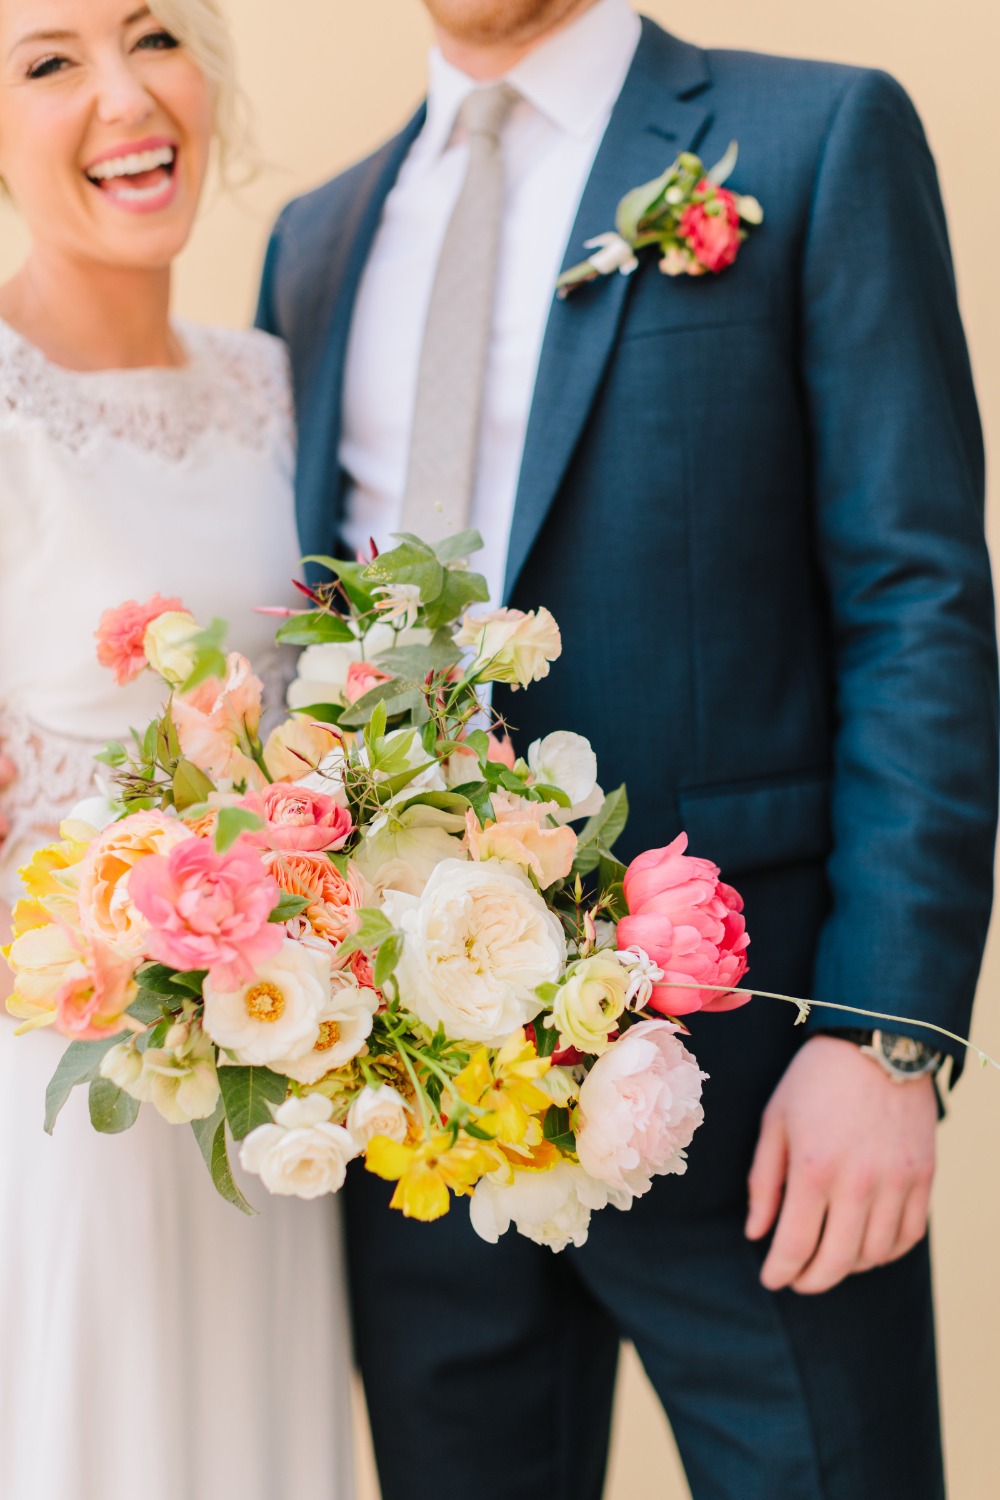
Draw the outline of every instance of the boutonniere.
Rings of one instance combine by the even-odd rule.
[[[627,193],[617,207],[615,232],[601,234],[584,245],[595,253],[561,275],[556,286],[561,299],[580,286],[615,271],[628,276],[639,266],[638,252],[655,245],[660,253],[660,269],[666,276],[717,274],[733,264],[750,230],[763,222],[763,210],[755,197],[733,193],[724,187],[736,164],[739,149],[734,141],[720,162],[706,172],[700,157],[683,152],[662,176]]]

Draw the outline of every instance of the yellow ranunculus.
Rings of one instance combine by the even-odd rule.
[[[396,1142],[385,1136],[376,1136],[369,1142],[366,1152],[366,1168],[379,1176],[398,1183],[390,1203],[407,1217],[429,1222],[446,1214],[450,1207],[450,1192],[460,1195],[470,1195],[478,1179],[498,1165],[495,1153],[477,1142],[460,1137],[453,1143],[450,1133],[440,1131],[415,1147]]]
[[[55,1017],[55,998],[71,973],[79,967],[80,957],[79,941],[69,928],[60,923],[50,923],[22,931],[2,952],[16,975],[15,990],[6,1002],[9,1013],[17,1018],[38,1024],[47,1024]]]
[[[496,1056],[491,1067],[489,1052],[485,1047],[477,1049],[464,1070],[454,1078],[454,1092],[467,1104],[487,1112],[475,1120],[477,1125],[503,1144],[519,1145],[525,1141],[532,1119],[546,1110],[552,1102],[551,1097],[537,1085],[550,1069],[550,1060],[539,1058],[534,1046],[527,1038],[523,1029],[518,1029],[504,1044]]]

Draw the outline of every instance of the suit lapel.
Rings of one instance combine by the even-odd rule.
[[[523,456],[508,555],[505,596],[509,598],[551,506],[582,433],[609,360],[627,300],[630,280],[615,273],[583,288],[564,301],[553,299],[541,353]],[[696,148],[712,116],[699,97],[709,82],[704,54],[644,20],[641,41],[594,163],[566,253],[564,269],[583,258],[585,241],[613,227],[617,203],[630,188],[658,176],[679,152]]]
[[[306,552],[328,552],[333,544],[341,518],[342,486],[339,453],[342,421],[343,385],[348,341],[358,289],[383,208],[408,153],[424,123],[426,111],[423,106],[403,130],[357,170],[363,175],[350,197],[339,195],[332,206],[338,217],[323,242],[326,263],[319,278],[311,265],[308,280],[318,291],[314,300],[297,299],[298,336],[291,339],[293,351],[302,351],[295,368],[296,402],[300,432],[309,438],[300,443],[296,487],[300,534]]]

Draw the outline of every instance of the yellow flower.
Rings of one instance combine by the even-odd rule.
[[[81,824],[63,823],[61,830],[64,836],[61,841],[49,845],[35,853],[26,865],[19,869],[18,874],[27,896],[39,904],[45,903],[51,921],[54,910],[76,905],[77,868],[86,854],[90,840],[78,837],[84,830]]]
[[[398,1183],[390,1203],[407,1217],[429,1222],[447,1214],[450,1206],[450,1191],[458,1195],[469,1195],[482,1175],[498,1166],[495,1154],[478,1142],[460,1137],[453,1143],[450,1133],[440,1131],[416,1146],[398,1143],[386,1136],[376,1136],[369,1142],[366,1152],[366,1168],[379,1176]]]
[[[544,1077],[550,1068],[550,1059],[539,1058],[533,1043],[528,1040],[523,1029],[519,1029],[504,1043],[491,1064],[489,1050],[484,1047],[477,1049],[464,1070],[455,1077],[453,1088],[459,1098],[469,1105],[485,1111],[474,1123],[504,1144],[517,1145],[525,1141],[534,1116],[544,1112],[552,1103],[551,1097],[538,1086],[538,1080]]]

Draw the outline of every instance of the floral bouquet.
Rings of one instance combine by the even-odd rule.
[[[678,1172],[702,1115],[702,1076],[677,1016],[742,1004],[747,941],[740,900],[708,861],[687,857],[685,836],[623,868],[611,851],[628,815],[624,788],[604,795],[590,743],[570,730],[548,734],[519,758],[481,690],[496,681],[521,689],[546,676],[562,645],[548,610],[475,612],[488,590],[466,561],[480,540],[472,532],[432,548],[411,535],[371,562],[318,559],[333,576],[296,611],[280,611],[279,641],[303,647],[284,722],[262,735],[262,686],[245,657],[223,651],[224,623],[202,630],[177,599],[124,604],[101,619],[98,655],[123,684],[146,669],[163,677],[165,701],[159,719],[103,752],[105,794],[76,808],[53,843],[27,865],[7,958],[17,978],[10,1008],[27,1030],[53,1024],[70,1042],[47,1093],[47,1130],[74,1088],[87,1085],[92,1125],[109,1134],[130,1128],[144,1102],[174,1124],[190,1123],[219,1192],[250,1212],[230,1165],[229,1140],[269,1191],[309,1198],[339,1189],[352,1158],[396,1185],[392,1206],[428,1221],[448,1212],[452,1195],[468,1196],[477,1233],[493,1242],[510,1227],[556,1249],[584,1242],[592,1209],[627,1206],[659,1175]]]

